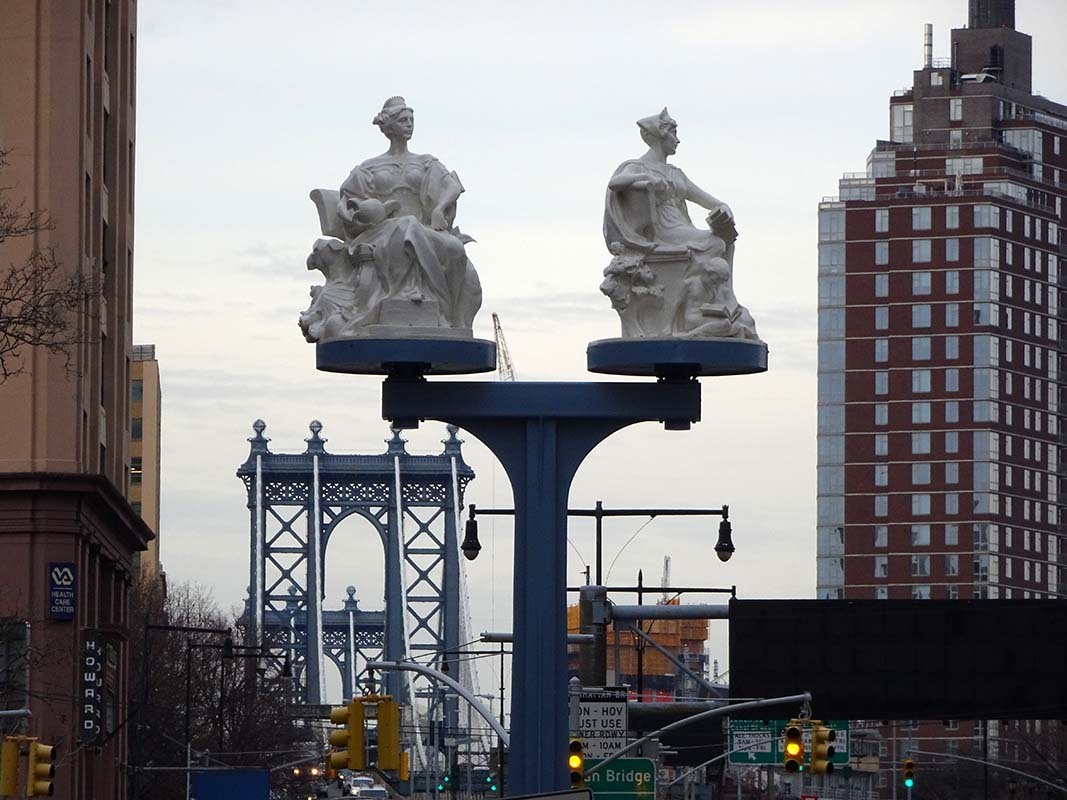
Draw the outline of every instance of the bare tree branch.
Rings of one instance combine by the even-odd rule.
[[[26,348],[39,346],[52,353],[64,356],[67,369],[71,367],[71,348],[89,340],[93,326],[79,324],[81,314],[88,314],[92,307],[91,301],[101,292],[97,282],[77,268],[68,271],[56,256],[54,248],[34,248],[24,260],[8,262],[7,256],[0,257],[0,383],[24,371]],[[54,224],[45,211],[26,208],[24,202],[10,198],[12,187],[0,184],[0,255],[5,244],[53,229]],[[0,173],[8,164],[8,152],[0,147]]]

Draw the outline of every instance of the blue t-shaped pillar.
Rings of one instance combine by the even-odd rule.
[[[566,512],[571,482],[581,462],[602,441],[621,428],[643,421],[662,421],[668,429],[685,429],[700,418],[700,385],[694,380],[650,383],[458,382],[434,383],[390,378],[383,384],[383,417],[401,427],[415,427],[419,420],[432,419],[454,424],[480,438],[503,464],[513,487],[515,508],[514,621],[511,746],[509,752],[508,794],[531,794],[561,790],[569,786],[566,768],[568,705],[566,669]]]

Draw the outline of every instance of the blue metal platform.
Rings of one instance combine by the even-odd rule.
[[[655,376],[661,378],[691,378],[703,376],[741,375],[766,372],[768,364],[768,348],[764,342],[744,339],[689,339],[673,337],[641,339],[608,339],[591,342],[587,349],[587,369],[597,373],[638,376]]]
[[[496,368],[496,346],[494,341],[477,339],[415,338],[350,338],[321,341],[316,344],[316,365],[319,370],[339,373],[413,376],[478,373],[491,371]]]

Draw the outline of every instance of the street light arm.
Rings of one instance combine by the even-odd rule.
[[[585,774],[589,775],[599,771],[607,765],[639,747],[647,742],[660,737],[664,734],[702,720],[725,715],[742,710],[795,703],[811,704],[811,693],[805,692],[801,694],[763,699],[716,707],[672,723],[645,736],[631,743],[607,758],[586,770]]]
[[[742,752],[774,742],[777,737],[758,740],[743,747],[733,749],[717,755],[680,775],[671,782],[667,784],[668,787],[672,786],[695,772],[716,762],[722,760],[735,753]]]
[[[1061,792],[1067,793],[1067,786],[1050,782],[1039,777],[999,763],[945,752],[937,752],[909,749],[905,752],[910,755],[914,754],[954,759],[992,766],[996,769],[1017,774],[1031,780],[1037,781]]]
[[[410,671],[419,673],[435,679],[447,685],[461,695],[481,717],[487,721],[499,738],[504,747],[510,747],[510,735],[475,695],[456,681],[438,670],[419,664],[411,662],[369,661],[365,667],[369,670],[387,670]]]

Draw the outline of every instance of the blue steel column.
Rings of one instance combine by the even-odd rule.
[[[566,508],[572,478],[586,455],[612,433],[635,422],[658,420],[673,429],[683,429],[700,418],[700,386],[694,381],[641,384],[581,383],[433,383],[389,379],[383,386],[383,417],[392,421],[434,419],[456,424],[480,438],[500,460],[508,474],[515,496],[514,642],[511,745],[509,753],[508,794],[531,794],[563,790],[568,784],[564,760],[567,740],[566,629]]]
[[[306,640],[305,654],[306,678],[305,682],[307,703],[312,704],[319,704],[323,702],[321,690],[322,643],[321,612],[323,588],[321,579],[323,551],[319,538],[318,502],[316,497],[312,496],[308,501],[306,509],[307,527],[307,559],[305,621]],[[317,480],[309,486],[309,494],[314,495],[317,488]]]

